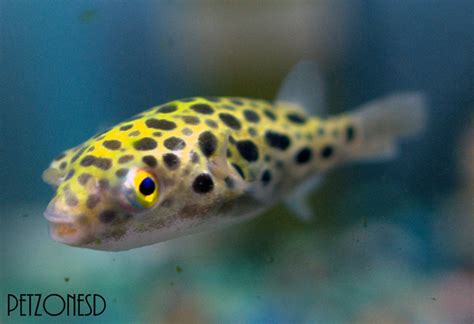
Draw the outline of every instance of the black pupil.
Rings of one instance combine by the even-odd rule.
[[[142,194],[146,196],[150,195],[151,194],[155,191],[155,184],[153,180],[151,178],[147,177],[148,178],[143,179],[140,185],[139,189]]]

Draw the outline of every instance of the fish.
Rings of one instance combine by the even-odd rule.
[[[303,61],[296,65],[285,79],[274,101],[237,97],[196,97],[174,100],[152,108],[92,137],[83,143],[58,155],[43,173],[43,179],[55,189],[55,195],[46,208],[44,216],[48,222],[50,235],[53,240],[72,246],[110,251],[128,250],[207,230],[216,229],[253,218],[282,200],[295,215],[304,221],[311,220],[314,214],[308,204],[307,195],[317,188],[328,171],[345,164],[361,161],[386,161],[398,157],[400,140],[415,136],[422,131],[426,122],[426,98],[422,92],[408,91],[386,95],[340,115],[326,117],[324,105],[324,87],[317,62]]]

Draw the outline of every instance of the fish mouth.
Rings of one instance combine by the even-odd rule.
[[[45,219],[49,222],[49,231],[50,237],[54,240],[59,242],[70,245],[78,245],[81,243],[83,235],[82,235],[78,225],[69,215],[59,214],[46,210],[44,214]]]
[[[69,216],[64,214],[56,213],[52,211],[48,208],[44,213],[44,217],[48,222],[56,224],[62,223],[63,224],[69,224],[73,223],[73,221],[72,217]]]

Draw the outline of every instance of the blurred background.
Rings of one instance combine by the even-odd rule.
[[[68,318],[72,321],[187,323],[474,323],[474,2],[469,0],[445,1],[242,1],[54,1],[0,0],[0,303],[0,322],[47,321],[52,318],[5,317],[7,293],[101,293],[107,300],[107,311],[98,318]],[[335,114],[395,90],[423,90],[429,96],[430,122],[424,136],[403,145],[399,159],[383,164],[355,164],[331,172],[311,198],[316,220],[308,225],[300,222],[281,204],[254,220],[219,231],[195,235],[139,249],[115,253],[73,248],[51,241],[42,213],[54,192],[41,181],[41,173],[60,151],[78,144],[95,133],[149,107],[177,98],[204,95],[229,95],[273,99],[281,80],[293,65],[305,57],[319,61],[325,79],[328,111]]]

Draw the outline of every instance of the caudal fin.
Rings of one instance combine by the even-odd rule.
[[[425,105],[426,99],[424,95],[419,92],[406,92],[387,96],[365,104],[352,113],[354,120],[361,130],[362,136],[357,150],[353,152],[353,159],[388,159],[393,158],[397,155],[398,149],[398,141],[403,138],[414,136],[418,134],[424,129],[426,122],[426,109]]]

